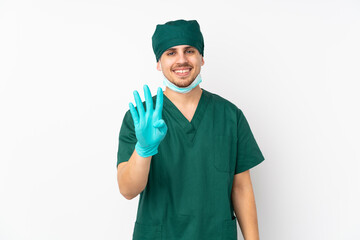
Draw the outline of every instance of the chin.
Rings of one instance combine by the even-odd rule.
[[[187,82],[183,80],[182,82],[180,79],[181,83],[181,84],[177,84],[173,83],[177,86],[180,87],[187,87],[192,84],[194,80],[191,81],[187,83],[184,82]],[[179,81],[177,82],[179,83]]]

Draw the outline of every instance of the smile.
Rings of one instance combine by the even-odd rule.
[[[188,69],[177,69],[172,71],[178,76],[182,76],[181,77],[189,75],[189,73],[190,73],[192,69],[190,68],[186,68]]]

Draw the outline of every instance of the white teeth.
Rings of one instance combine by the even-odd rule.
[[[178,73],[182,73],[189,72],[189,69],[185,70],[177,70],[174,72]]]

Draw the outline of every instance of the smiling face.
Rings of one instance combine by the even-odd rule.
[[[157,64],[157,69],[163,72],[164,76],[172,83],[179,87],[186,87],[190,85],[195,79],[200,72],[201,68],[204,64],[204,60],[203,57],[196,48],[188,45],[179,45],[170,48],[165,51],[162,55]]]

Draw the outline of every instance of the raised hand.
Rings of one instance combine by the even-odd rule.
[[[145,111],[139,94],[136,90],[133,92],[137,108],[137,112],[134,106],[131,102],[129,104],[130,110],[134,123],[137,140],[135,147],[136,152],[143,157],[148,157],[154,155],[158,152],[158,147],[160,143],[164,138],[167,132],[167,126],[162,118],[163,98],[163,93],[161,87],[158,88],[157,93],[156,105],[154,111],[152,96],[148,86],[144,84],[144,91],[146,106],[146,113]]]

